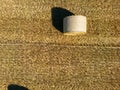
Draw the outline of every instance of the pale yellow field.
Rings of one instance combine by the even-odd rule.
[[[13,87],[16,85],[25,87],[31,90],[120,90],[120,0],[0,0],[0,90],[13,90],[8,87],[13,85]],[[61,24],[60,20],[61,16],[67,15],[67,13],[71,14],[80,15],[85,15],[87,18],[87,34],[82,35],[68,36],[64,35],[61,30]],[[22,90],[28,90],[23,88]]]

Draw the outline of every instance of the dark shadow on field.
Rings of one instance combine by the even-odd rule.
[[[29,90],[25,87],[21,86],[15,84],[11,84],[8,86],[8,90]]]
[[[53,7],[51,10],[52,21],[52,25],[58,30],[63,33],[63,19],[68,16],[75,15],[73,13],[66,9],[58,7]]]

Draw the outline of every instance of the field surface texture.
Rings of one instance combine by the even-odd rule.
[[[0,90],[120,90],[120,0],[0,0]],[[63,18],[72,15],[83,15],[87,17],[87,34],[71,35],[73,36],[64,35],[62,29],[63,27],[62,22]]]

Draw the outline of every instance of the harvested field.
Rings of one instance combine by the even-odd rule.
[[[23,90],[27,90],[27,88],[30,90],[120,90],[120,0],[0,0],[0,90],[14,90],[11,88],[17,88],[16,90],[22,89]],[[85,15],[87,18],[87,34],[83,35],[69,36],[64,35],[61,29],[62,27],[61,21],[60,19],[68,15],[74,15],[72,14],[79,15]]]

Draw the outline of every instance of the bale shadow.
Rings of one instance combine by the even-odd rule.
[[[28,90],[28,88],[14,84],[12,84],[8,86],[8,90]]]
[[[73,13],[66,9],[58,7],[53,7],[51,10],[51,15],[52,13],[51,17],[52,15],[52,25],[58,30],[63,33],[63,19],[67,16],[75,15]]]

